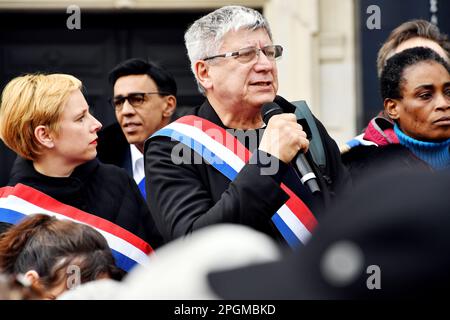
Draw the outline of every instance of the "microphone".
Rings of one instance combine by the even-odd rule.
[[[320,191],[316,176],[303,153],[299,152],[293,159],[292,163],[294,163],[297,170],[300,175],[300,180],[313,194]],[[278,104],[274,102],[270,102],[263,105],[261,110],[261,114],[264,122],[267,125],[271,117],[278,114],[282,114],[284,112]]]

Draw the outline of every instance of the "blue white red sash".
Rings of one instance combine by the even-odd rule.
[[[367,146],[378,146],[375,142],[367,140],[364,139],[364,133],[363,133],[359,135],[346,142],[347,145],[350,149],[360,145]]]
[[[232,181],[233,181],[240,171],[249,160],[251,156],[250,151],[243,145],[231,134],[224,129],[209,121],[195,116],[185,116],[154,133],[151,137],[160,136],[169,137],[189,147],[220,172]],[[273,215],[272,220],[284,238],[290,246],[296,248],[306,243],[317,223],[316,219],[309,209],[298,196],[285,185],[281,184],[282,189],[290,196],[289,200]]]
[[[59,219],[65,219],[91,226],[103,235],[106,239],[116,260],[116,263],[122,270],[129,271],[136,263],[144,265],[148,264],[148,255],[153,251],[149,244],[130,232],[115,224],[107,220],[62,203],[47,195],[31,187],[22,184],[18,184],[14,187],[6,187],[0,188],[0,222],[4,222],[16,224],[29,215],[40,213],[54,216]]]
[[[377,144],[371,141],[367,140],[364,139],[364,133],[361,134],[356,136],[348,141],[342,145],[339,146],[340,152],[342,154],[348,152],[353,148],[360,146],[378,146]]]

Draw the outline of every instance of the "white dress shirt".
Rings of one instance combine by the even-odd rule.
[[[139,150],[134,144],[130,144],[131,157],[132,167],[133,177],[137,185],[138,184],[139,184],[145,176],[144,165],[144,159],[143,155]]]

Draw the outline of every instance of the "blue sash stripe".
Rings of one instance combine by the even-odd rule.
[[[187,146],[193,150],[202,157],[215,168],[224,175],[232,181],[233,181],[238,174],[235,169],[230,166],[199,142],[196,140],[190,137],[180,133],[172,129],[167,129],[165,128],[158,131],[151,136],[153,137],[158,136],[162,136],[171,138]]]
[[[353,148],[362,144],[361,141],[360,141],[356,139],[353,139],[349,140],[346,144],[351,148]]]
[[[4,222],[12,224],[17,224],[27,217],[27,215],[21,213],[16,211],[4,208],[0,208],[0,222]],[[123,270],[128,272],[136,265],[135,261],[115,250],[111,250],[116,262],[116,265]]]
[[[139,182],[138,186],[141,193],[144,199],[146,200],[146,188],[145,177]]]
[[[285,223],[282,218],[278,215],[274,215],[273,217],[272,215],[272,221],[278,229],[283,236],[284,238],[291,248],[295,249],[301,247],[302,245],[301,241],[299,240],[291,230]]]
[[[16,224],[21,223],[19,222],[27,216],[13,210],[8,209],[4,208],[0,208],[0,222],[3,222],[12,224]]]
[[[116,265],[123,270],[127,272],[130,272],[131,269],[137,265],[135,261],[126,256],[115,250],[111,249],[112,253],[112,254],[114,257]]]

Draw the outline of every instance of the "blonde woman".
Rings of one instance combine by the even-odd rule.
[[[12,79],[3,90],[0,112],[0,136],[7,146],[13,150],[20,156],[13,167],[8,185],[13,186],[20,183],[38,190],[63,203],[107,220],[125,229],[144,240],[154,248],[161,244],[161,238],[148,209],[135,183],[123,169],[110,165],[102,164],[96,159],[97,133],[102,124],[90,113],[89,107],[83,95],[81,81],[71,75],[63,74],[29,74]]]

